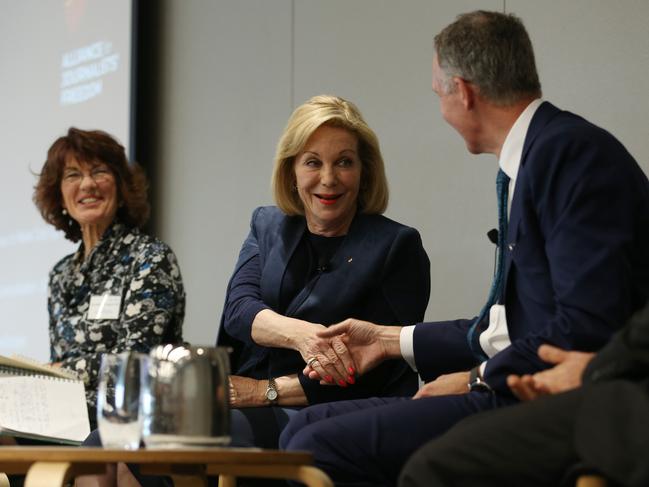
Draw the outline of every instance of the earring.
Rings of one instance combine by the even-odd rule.
[[[293,184],[292,188],[293,192],[297,192],[298,189],[296,184]]]
[[[72,226],[73,225],[73,221],[71,217],[67,217],[67,222],[68,226]],[[68,216],[68,211],[67,210],[66,208],[62,208],[61,212],[63,216]]]

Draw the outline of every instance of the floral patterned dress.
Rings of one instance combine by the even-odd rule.
[[[50,273],[48,294],[49,330],[52,362],[61,362],[64,368],[74,371],[84,381],[91,423],[95,421],[97,379],[102,354],[132,350],[146,352],[157,344],[181,342],[185,303],[185,295],[177,259],[172,251],[166,244],[143,233],[138,229],[115,223],[106,232],[85,260],[83,242],[75,253],[67,256],[57,263]],[[89,312],[91,298],[105,296],[119,297],[119,311],[109,319],[98,319]]]

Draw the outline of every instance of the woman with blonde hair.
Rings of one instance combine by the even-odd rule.
[[[228,286],[217,344],[233,347],[230,395],[233,444],[277,449],[279,435],[293,413],[310,404],[375,396],[411,396],[417,391],[417,376],[403,361],[386,361],[360,378],[342,340],[320,340],[315,332],[352,316],[387,325],[419,322],[423,319],[430,292],[429,261],[417,231],[382,216],[388,204],[388,187],[378,140],[354,104],[335,96],[317,96],[295,109],[278,144],[272,180],[273,194],[278,206],[260,207],[253,212],[250,232],[245,240]],[[142,476],[132,468],[137,481],[148,486],[171,485],[168,478]],[[119,485],[133,485],[130,472],[123,468],[117,470]],[[87,485],[111,485],[113,478],[89,479]],[[303,375],[312,370],[320,374],[322,384]],[[99,444],[95,436],[87,444]],[[272,485],[266,479],[261,485]]]
[[[231,401],[233,408],[233,438],[240,443],[276,448],[278,436],[293,411],[313,403],[374,396],[412,395],[416,390],[418,378],[408,366],[391,360],[359,378],[344,343],[340,339],[322,340],[315,335],[317,331],[350,317],[390,324],[414,323],[423,319],[430,291],[429,261],[417,231],[382,216],[388,204],[388,186],[378,140],[355,105],[339,97],[322,95],[313,97],[294,111],[278,144],[271,184],[277,207],[260,207],[253,212],[250,232],[243,245],[228,288],[218,342],[234,347]],[[304,370],[318,372],[323,381],[310,380]]]

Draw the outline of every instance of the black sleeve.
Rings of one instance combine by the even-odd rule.
[[[590,363],[584,373],[584,382],[593,382],[623,378],[633,380],[646,379],[649,375],[649,302],[643,309],[635,314],[624,328],[614,335],[610,342],[602,348]]]

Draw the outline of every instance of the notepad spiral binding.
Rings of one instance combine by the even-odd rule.
[[[38,371],[5,365],[0,365],[0,375],[11,376],[32,376],[45,378],[45,379],[54,381],[75,382],[79,381],[79,379],[70,377],[63,377],[40,372]]]

